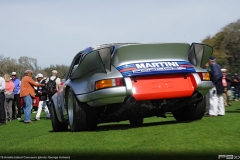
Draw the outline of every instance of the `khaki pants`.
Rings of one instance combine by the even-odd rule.
[[[231,95],[231,91],[226,88],[228,87],[224,87],[224,93],[222,95],[224,99],[224,104],[225,106],[230,105],[231,105],[231,101],[230,97]]]

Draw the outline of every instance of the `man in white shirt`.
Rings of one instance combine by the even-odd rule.
[[[52,77],[51,75],[50,80],[55,80],[56,84],[56,89],[58,92],[58,90],[60,86],[61,81],[60,78],[57,77],[58,72],[56,71],[58,70],[53,70],[52,73]],[[46,81],[47,84],[49,80],[49,77]]]
[[[53,95],[54,93],[53,91],[53,93],[48,90],[50,90],[49,87],[49,83],[51,80],[56,82],[56,88],[55,92],[57,92],[60,86],[61,81],[60,78],[57,77],[58,72],[56,71],[58,70],[53,70],[52,72],[52,76],[47,79],[46,81],[48,93],[47,105],[49,109],[50,106],[49,101]]]
[[[6,114],[4,105],[5,97],[4,91],[5,89],[5,81],[1,76],[0,79],[0,126],[2,125],[6,125]]]

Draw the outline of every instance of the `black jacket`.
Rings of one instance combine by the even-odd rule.
[[[43,101],[47,100],[47,94],[46,85],[46,81],[45,80],[41,80],[40,82],[41,84],[45,84],[45,86],[41,87],[42,86],[36,88],[38,89],[36,91],[35,89],[36,95],[37,96],[39,97],[39,101]],[[40,94],[41,91],[42,94]]]
[[[221,94],[224,93],[224,88],[222,83],[222,79],[223,75],[222,74],[221,67],[216,63],[215,63],[211,65],[210,78],[211,82],[212,81],[216,88],[217,92],[217,94]]]
[[[232,85],[232,86],[237,87],[239,87],[240,86],[240,82],[234,82],[233,80]],[[240,81],[240,79],[238,75],[234,75],[232,79],[235,80]]]

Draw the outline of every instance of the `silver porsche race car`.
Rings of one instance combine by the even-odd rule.
[[[52,126],[54,131],[63,131],[68,130],[69,125],[71,131],[95,130],[99,123],[114,122],[129,120],[131,125],[139,125],[143,124],[143,118],[153,116],[166,117],[165,112],[171,112],[177,121],[191,121],[200,119],[204,116],[206,104],[205,96],[212,86],[208,72],[204,68],[213,51],[212,47],[204,44],[195,43],[191,44],[183,43],[163,43],[149,44],[127,43],[113,43],[111,44],[106,44],[90,47],[80,52],[74,57],[66,78],[65,82],[59,90],[52,96],[50,109],[51,113]]]

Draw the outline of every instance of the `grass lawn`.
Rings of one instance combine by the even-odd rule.
[[[158,159],[162,157],[165,159],[218,159],[218,155],[240,155],[240,102],[233,102],[232,107],[226,107],[226,115],[217,117],[205,117],[201,120],[192,122],[176,122],[171,113],[167,114],[167,118],[161,118],[153,117],[144,119],[144,125],[140,127],[131,127],[128,121],[124,121],[119,123],[107,123],[98,125],[97,130],[92,132],[79,132],[73,133],[69,131],[65,132],[56,133],[52,131],[51,121],[44,118],[45,113],[42,113],[42,119],[34,124],[25,124],[16,120],[8,123],[4,126],[0,126],[0,156],[15,156],[46,156],[45,159],[52,159],[47,156],[57,156],[58,159],[65,158],[60,156],[70,156],[71,159],[83,159],[87,158],[104,159],[111,157],[111,159]],[[31,116],[34,118],[35,114]]]

